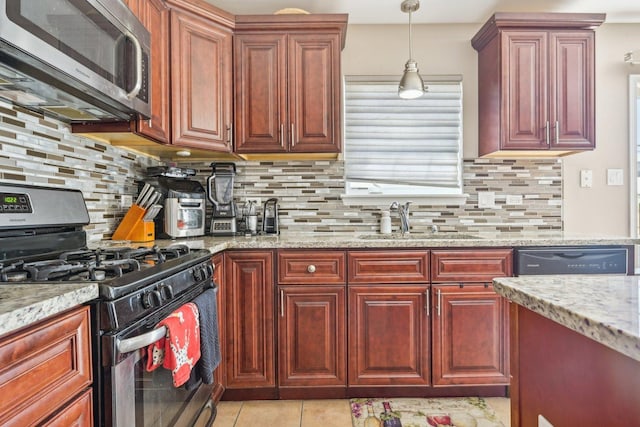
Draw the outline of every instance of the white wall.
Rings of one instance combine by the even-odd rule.
[[[615,235],[629,235],[629,191],[628,74],[640,73],[640,66],[631,67],[623,61],[624,52],[640,48],[640,24],[603,24],[596,32],[596,150],[564,158],[564,230],[569,233]],[[469,42],[481,25],[471,24],[451,25],[414,25],[413,30],[413,55],[423,75],[434,74],[462,74],[464,97],[464,158],[477,157],[478,124],[477,99],[477,54]],[[346,46],[343,52],[343,74],[387,74],[400,76],[408,56],[408,25],[350,25],[347,32]],[[606,186],[606,168],[623,169],[626,185],[622,187]],[[594,179],[593,188],[585,189],[579,187],[579,173],[580,169],[592,169]]]

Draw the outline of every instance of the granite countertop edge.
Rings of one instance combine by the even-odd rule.
[[[608,312],[599,310],[591,312],[585,307],[597,300],[598,287],[612,280],[611,276],[602,276],[598,275],[586,276],[575,275],[557,276],[529,276],[521,278],[514,277],[504,278],[495,278],[493,282],[495,291],[503,297],[576,332],[640,362],[640,333],[637,329],[633,331],[626,324],[622,325],[615,311]],[[583,293],[568,291],[564,294],[562,289],[555,288],[550,292],[545,293],[545,281],[564,281],[579,280],[584,287],[589,289]],[[638,276],[616,276],[615,280],[626,281],[635,281],[637,287]],[[638,304],[636,295],[636,302],[628,304],[628,313],[633,313],[637,316]],[[533,290],[524,285],[532,280],[538,280],[541,288]]]
[[[378,249],[403,249],[451,247],[461,248],[484,247],[525,247],[607,245],[631,245],[640,243],[639,239],[623,237],[502,237],[489,236],[474,238],[436,237],[432,236],[423,238],[416,236],[408,238],[390,238],[379,235],[369,235],[364,238],[356,236],[315,236],[290,234],[286,236],[252,236],[214,237],[208,236],[169,240],[157,240],[152,243],[162,246],[169,246],[173,244],[185,244],[194,249],[207,249],[214,254],[226,250],[243,249]]]
[[[98,287],[96,283],[83,283],[29,284],[0,284],[0,336],[13,332],[39,321],[90,301],[98,297]]]

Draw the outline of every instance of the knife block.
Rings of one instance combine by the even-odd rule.
[[[142,221],[146,211],[144,208],[134,204],[129,209],[112,236],[112,240],[125,240],[137,242],[144,242],[153,241],[155,238],[155,226],[153,221]]]

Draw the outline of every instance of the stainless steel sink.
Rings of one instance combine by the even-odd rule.
[[[429,233],[403,234],[399,233],[385,234],[368,234],[359,236],[360,239],[371,240],[435,240],[470,239],[480,239],[480,237],[473,235],[458,233],[435,232],[437,233]]]

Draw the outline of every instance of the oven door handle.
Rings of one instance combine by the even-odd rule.
[[[166,334],[166,326],[161,326],[158,328],[154,329],[149,332],[134,337],[123,339],[117,339],[116,343],[116,347],[121,354],[128,353],[146,347],[163,338]]]

